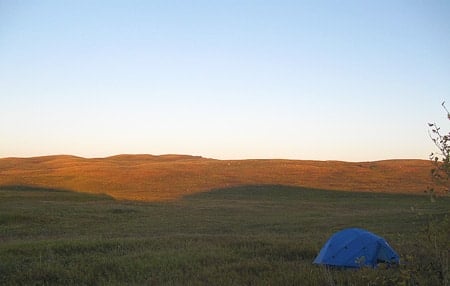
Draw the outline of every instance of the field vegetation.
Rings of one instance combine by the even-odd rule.
[[[93,158],[89,159],[71,156],[50,156],[27,158],[0,158],[0,186],[17,185],[24,185],[45,188],[56,188],[82,192],[107,194],[117,199],[148,201],[156,201],[176,199],[191,194],[222,188],[260,184],[284,185],[332,190],[418,194],[422,193],[432,185],[430,173],[432,162],[425,160],[393,160],[370,162],[312,161],[298,160],[218,160],[192,156],[178,155],[164,155],[160,156],[144,155],[119,155],[105,158]]]
[[[440,198],[433,203],[425,196],[400,194],[340,192],[278,185],[258,185],[226,188],[189,195],[179,199],[163,202],[118,201],[106,195],[97,195],[42,188],[16,187],[4,187],[0,189],[0,285],[309,285],[445,285],[448,281],[448,257],[445,265],[445,252],[448,256],[450,198]],[[362,227],[383,236],[400,255],[402,264],[398,267],[355,270],[329,269],[311,264],[326,239],[336,231],[348,227]]]

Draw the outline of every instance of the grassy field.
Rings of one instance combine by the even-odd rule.
[[[119,200],[148,201],[164,201],[178,199],[188,195],[220,188],[227,188],[245,185],[286,185],[328,190],[378,192],[412,194],[422,194],[432,183],[430,173],[433,164],[428,160],[392,160],[368,162],[315,161],[297,160],[219,160],[183,155],[121,155],[103,158],[83,158],[65,155],[24,158],[0,158],[0,186],[16,185],[63,189],[94,194],[98,193],[107,194]]]
[[[246,186],[219,190],[192,195],[175,201],[150,203],[117,201],[107,196],[93,195],[56,190],[9,187],[0,188],[0,285],[306,285],[445,285],[445,273],[448,269],[449,223],[443,218],[450,213],[450,198],[442,198],[433,203],[425,196],[338,192],[281,186]],[[331,234],[345,227],[362,227],[385,237],[402,258],[401,267],[355,270],[326,269],[312,264],[314,257]]]

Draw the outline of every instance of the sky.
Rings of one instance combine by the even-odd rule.
[[[70,0],[0,0],[0,157],[25,157],[55,154],[68,154],[86,157],[103,157],[118,154],[187,154],[219,159],[290,159],[364,161],[411,158],[424,159],[435,149],[429,136],[428,122],[436,122],[444,129],[450,127],[441,103],[447,99],[450,108],[450,0],[416,0],[339,0],[296,1],[276,0],[180,0],[128,1]]]

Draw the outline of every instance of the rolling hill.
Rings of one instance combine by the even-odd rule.
[[[65,155],[25,158],[0,158],[0,186],[30,186],[63,189],[81,192],[107,194],[117,199],[151,201],[175,199],[187,195],[219,188],[248,185],[276,184],[334,190],[349,191],[403,193],[419,194],[424,192],[431,184],[430,176],[431,162],[424,160],[392,160],[368,162],[358,162],[289,160],[220,160],[184,155],[119,155],[110,157],[90,159]]]

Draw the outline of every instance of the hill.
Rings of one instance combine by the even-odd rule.
[[[274,184],[333,190],[370,192],[407,193],[415,194],[422,193],[431,185],[430,174],[431,162],[423,160],[392,160],[369,162],[358,162],[289,160],[220,160],[184,155],[119,155],[110,157],[90,159],[72,156],[62,155],[25,158],[0,158],[0,186],[28,186],[63,189],[81,192],[108,194],[118,199],[150,201],[173,199],[194,193],[235,186]]]

